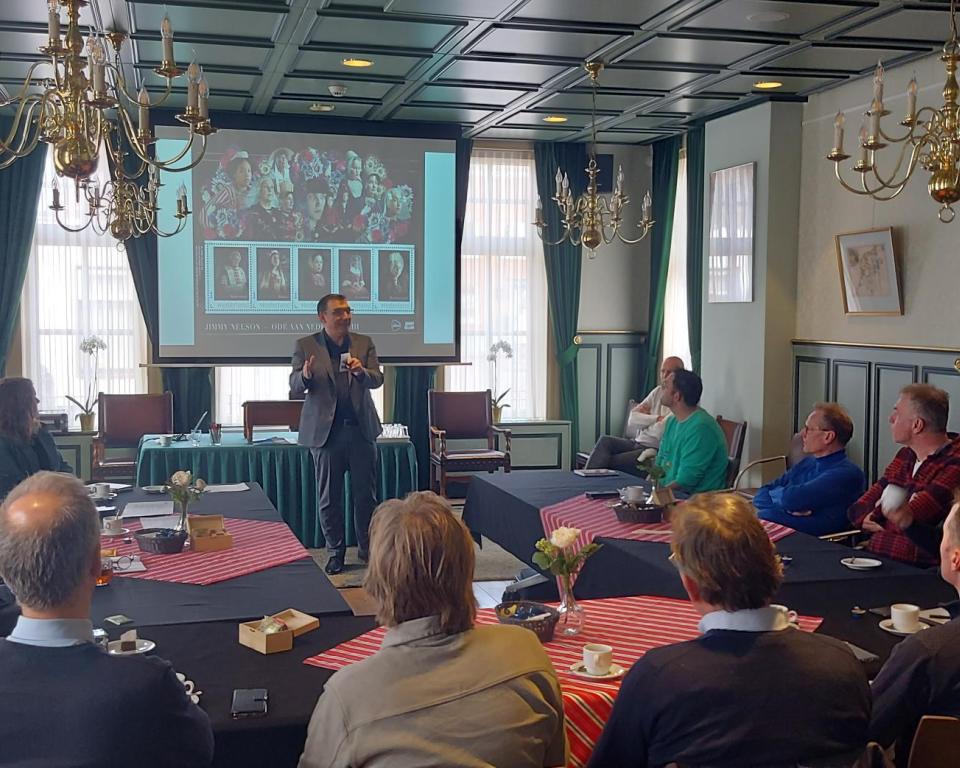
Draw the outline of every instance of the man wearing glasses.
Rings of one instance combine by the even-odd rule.
[[[800,431],[803,451],[807,456],[774,481],[763,486],[752,500],[761,519],[779,523],[806,533],[819,536],[842,531],[848,527],[847,510],[860,496],[865,488],[864,472],[847,457],[845,446],[853,436],[853,423],[846,411],[837,403],[817,403]]]
[[[383,385],[383,375],[372,338],[358,333],[350,333],[351,307],[342,294],[328,294],[318,301],[317,310],[323,329],[318,333],[299,339],[293,354],[289,388],[293,396],[305,398],[299,426],[299,444],[310,448],[316,471],[318,513],[328,552],[327,573],[333,575],[343,571],[345,554],[345,513],[343,505],[344,474],[349,468],[359,560],[366,562],[369,545],[369,525],[376,502],[376,439],[383,430],[369,391]]]

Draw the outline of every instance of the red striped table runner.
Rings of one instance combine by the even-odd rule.
[[[621,681],[593,681],[573,674],[569,667],[582,660],[582,646],[589,642],[601,642],[614,646],[614,661],[627,669],[651,648],[693,639],[699,636],[699,616],[688,601],[659,597],[633,596],[598,600],[581,601],[586,613],[586,627],[579,636],[571,638],[556,637],[544,646],[561,681],[567,734],[570,747],[570,765],[580,767],[586,764],[609,716]],[[368,657],[378,651],[386,630],[381,627],[306,660],[305,664],[337,670]],[[477,612],[477,624],[496,624],[497,620],[493,609],[484,609]],[[803,616],[799,618],[799,626],[806,631],[815,631],[823,619]]]
[[[148,570],[137,572],[115,571],[115,576],[198,585],[209,585],[292,562],[309,556],[308,552],[284,522],[231,519],[224,519],[224,527],[234,539],[233,548],[215,552],[194,552],[188,549],[178,554],[166,555],[141,552],[136,542],[125,544],[121,538],[101,538],[101,548],[116,548],[118,555],[138,555]],[[140,522],[124,519],[124,525],[134,533],[144,527]]]
[[[658,523],[623,523],[618,520],[609,500],[588,498],[582,494],[564,501],[545,507],[539,511],[546,538],[558,527],[580,528],[580,536],[576,542],[581,548],[598,537],[603,537],[665,543],[670,542],[670,524],[666,522]],[[767,521],[760,521],[771,540],[775,542],[795,532],[789,527]]]

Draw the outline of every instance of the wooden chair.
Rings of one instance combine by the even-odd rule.
[[[136,471],[136,452],[140,439],[146,434],[167,434],[173,431],[173,394],[169,391],[159,395],[137,394],[98,394],[98,434],[93,441],[93,455],[91,471],[93,481],[106,481],[112,478],[132,479]],[[107,456],[107,450],[126,449],[124,456]]]
[[[728,454],[728,465],[726,483],[729,488],[734,487],[739,471],[747,426],[747,422],[740,422],[729,420],[717,415],[716,420],[723,431],[726,439]]]
[[[243,414],[243,434],[248,443],[252,442],[254,429],[258,426],[288,427],[292,431],[298,431],[301,412],[304,400],[289,400],[264,401],[266,400],[247,401],[242,404]]]
[[[957,765],[957,745],[960,741],[960,719],[953,717],[927,715],[922,717],[913,739],[907,768],[951,768]]]
[[[445,392],[430,390],[428,394],[428,414],[430,429],[430,484],[432,489],[446,497],[447,472],[461,472],[484,471],[491,473],[502,468],[506,473],[511,471],[510,455],[512,431],[495,426],[492,421],[491,390],[479,392]],[[447,440],[486,440],[487,448],[448,450]],[[504,436],[504,450],[498,450],[497,435]]]

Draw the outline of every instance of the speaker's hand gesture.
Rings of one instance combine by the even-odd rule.
[[[304,379],[308,380],[312,378],[312,368],[315,360],[315,356],[311,355],[304,363],[302,370],[302,375]]]

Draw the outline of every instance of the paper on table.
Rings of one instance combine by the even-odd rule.
[[[118,557],[111,557],[112,564],[115,572],[122,573],[139,572],[143,572],[147,570],[146,565],[141,560],[137,559],[130,562],[123,568],[118,568],[117,565],[123,556]]]
[[[173,500],[169,501],[141,502],[130,502],[124,507],[123,514],[123,518],[153,517],[173,514]]]
[[[238,483],[234,484],[229,484],[207,485],[204,491],[206,493],[233,492],[239,492],[248,490],[248,485],[245,483]]]
[[[179,523],[181,517],[177,514],[166,516],[154,516],[150,518],[149,522],[143,522],[142,525],[144,529],[175,528]]]

